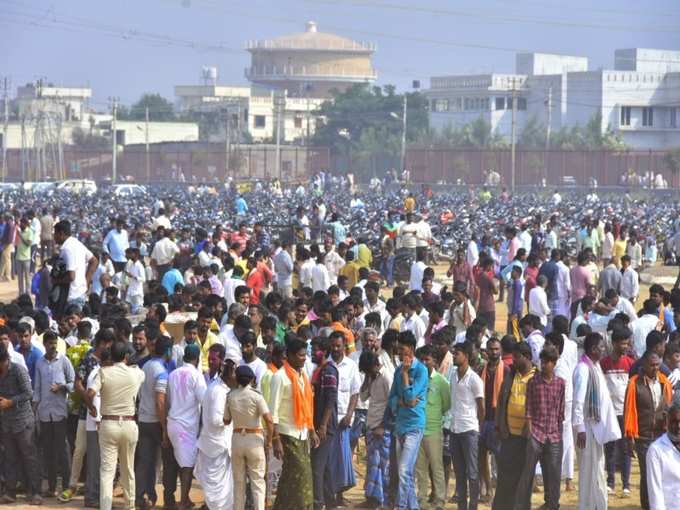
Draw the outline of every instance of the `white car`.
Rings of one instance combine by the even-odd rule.
[[[14,192],[19,190],[20,189],[20,185],[16,183],[2,182],[0,182],[0,193],[9,192]]]
[[[97,191],[97,186],[95,182],[91,180],[81,179],[72,179],[63,181],[57,184],[56,190],[61,191],[73,193],[81,193],[89,195],[95,194]]]
[[[132,197],[145,195],[148,191],[143,186],[134,184],[120,184],[111,186],[113,195],[123,197]]]

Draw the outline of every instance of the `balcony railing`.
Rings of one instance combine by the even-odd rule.
[[[307,77],[311,79],[327,79],[331,77],[338,77],[346,79],[350,79],[373,80],[377,79],[377,72],[372,68],[367,71],[353,67],[315,65],[313,66],[258,66],[245,68],[245,77],[251,80],[264,79],[279,79],[294,78],[301,79]]]
[[[318,39],[313,40],[251,40],[246,42],[246,50],[256,50],[260,49],[267,50],[314,50],[372,52],[376,51],[376,47],[375,43],[368,42],[344,41],[332,39],[328,40]]]

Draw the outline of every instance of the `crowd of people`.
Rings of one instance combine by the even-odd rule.
[[[432,264],[434,235],[460,220],[463,210],[444,209],[431,190],[394,195],[389,210],[379,212],[357,192],[344,213],[337,194],[317,175],[310,186],[279,192],[295,199],[291,235],[275,234],[253,209],[265,190],[203,199],[231,201],[227,220],[186,228],[188,203],[169,206],[160,197],[134,223],[121,212],[100,225],[101,237],[76,226],[93,220],[68,216],[56,196],[38,210],[39,199],[13,202],[0,225],[0,278],[18,281],[19,297],[0,307],[0,406],[2,503],[16,503],[18,490],[35,506],[52,497],[67,505],[80,492],[87,508],[111,509],[115,485],[120,486],[126,508],[192,508],[192,480],[198,480],[208,510],[311,510],[349,506],[346,491],[361,484],[365,499],[357,508],[440,509],[450,502],[463,510],[475,510],[481,501],[496,509],[530,509],[532,493],[541,479],[545,509],[559,509],[562,491],[578,491],[579,509],[606,509],[609,494],[630,497],[632,460],[639,462],[640,507],[654,510],[674,508],[680,490],[680,289],[653,284],[647,294],[641,291],[639,271],[658,262],[657,242],[672,255],[680,245],[680,220],[667,218],[668,230],[658,231],[651,220],[638,227],[651,204],[630,203],[625,217],[606,207],[565,217],[561,198],[549,197],[540,206],[544,214],[489,218],[499,203],[521,204],[522,197],[494,196],[486,189],[469,199],[469,208],[486,221],[458,242],[446,272]],[[372,237],[356,230],[356,218],[382,217]],[[398,281],[395,265],[400,252],[408,262],[406,279]],[[507,324],[496,319],[499,303],[507,304]]]

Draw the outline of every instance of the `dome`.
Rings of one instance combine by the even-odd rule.
[[[248,46],[248,50],[309,50],[332,51],[345,51],[365,53],[371,53],[376,50],[374,44],[365,42],[358,42],[351,39],[332,34],[317,31],[317,26],[314,21],[307,22],[305,31],[275,38],[270,40],[263,40],[251,42]]]

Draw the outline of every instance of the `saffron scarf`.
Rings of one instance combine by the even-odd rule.
[[[279,369],[277,368],[275,364],[270,362],[270,363],[267,364],[268,369],[272,372],[272,374],[276,373]]]
[[[283,368],[291,383],[291,390],[293,409],[293,414],[296,426],[301,429],[313,429],[313,397],[310,383],[304,369],[300,374],[286,361],[284,361]],[[300,388],[299,378],[303,378],[304,388]]]
[[[595,366],[590,358],[585,354],[581,356],[581,361],[587,365],[589,374],[584,405],[584,416],[591,419],[595,422],[600,422],[600,383],[598,375],[595,370]]]
[[[624,409],[624,437],[635,438],[639,437],[638,417],[636,397],[637,397],[637,383],[639,379],[639,375],[635,375],[630,378],[626,393]],[[667,405],[670,405],[672,398],[672,387],[669,381],[665,375],[659,372],[657,376],[662,388],[662,395]]]
[[[497,408],[498,396],[499,396],[504,377],[504,364],[502,360],[500,360],[496,368],[492,396],[492,408],[495,409]],[[485,385],[488,376],[486,363],[483,369],[481,377]]]

